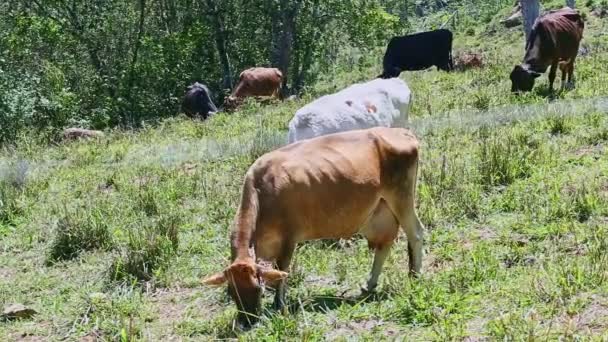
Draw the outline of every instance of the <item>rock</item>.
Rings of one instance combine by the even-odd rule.
[[[30,318],[38,312],[21,304],[13,304],[4,308],[2,315],[3,318],[8,320],[21,319],[26,319]]]
[[[603,18],[608,16],[608,9],[604,8],[596,8],[590,13],[593,15],[600,18]]]
[[[100,131],[92,130],[77,128],[68,128],[63,131],[63,136],[65,140],[75,140],[81,138],[94,138],[103,137],[104,133]]]
[[[503,20],[501,20],[501,22],[505,27],[510,28],[518,26],[523,24],[523,15],[520,9],[514,13],[508,18]]]

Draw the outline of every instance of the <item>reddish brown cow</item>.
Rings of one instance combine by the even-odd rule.
[[[225,100],[224,108],[232,109],[239,105],[242,100],[247,97],[268,96],[280,97],[279,91],[283,80],[283,74],[278,68],[268,68],[258,67],[248,69],[242,72],[238,83],[231,95]]]
[[[228,283],[229,293],[239,309],[238,320],[245,325],[255,320],[261,309],[263,282],[278,282],[274,304],[277,309],[284,307],[285,279],[297,243],[308,240],[346,238],[358,233],[365,236],[375,255],[366,291],[374,291],[383,265],[398,234],[399,226],[406,232],[408,243],[410,275],[419,275],[422,262],[423,226],[417,217],[414,203],[418,163],[419,142],[411,132],[402,128],[375,128],[331,134],[296,142],[264,155],[254,162],[246,174],[240,203],[231,236],[231,265],[223,271],[204,280],[204,284],[213,285]],[[267,266],[263,262],[277,262],[279,271]]]
[[[574,70],[574,64],[578,51],[579,45],[583,35],[584,23],[579,13],[571,8],[564,8],[559,10],[551,11],[537,18],[527,41],[523,64],[515,66],[510,76],[512,83],[512,91],[530,91],[534,84],[534,80],[547,70],[551,66],[549,74],[549,86],[552,91],[558,65],[562,72],[562,88],[564,88],[567,74],[569,84],[571,84]]]

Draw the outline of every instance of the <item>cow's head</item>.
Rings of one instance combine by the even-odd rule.
[[[520,65],[516,65],[510,75],[512,85],[511,92],[524,92],[531,91],[534,85],[535,78],[539,77],[541,74],[535,71],[530,70],[525,68]]]
[[[202,281],[204,285],[220,286],[226,283],[228,284],[228,293],[236,304],[238,309],[237,320],[241,325],[247,327],[256,322],[261,312],[261,301],[265,282],[274,283],[279,280],[287,277],[287,273],[273,269],[270,267],[256,264],[252,259],[246,259],[244,260],[237,260],[222,272],[213,275]]]

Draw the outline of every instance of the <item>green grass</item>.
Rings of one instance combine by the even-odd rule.
[[[591,55],[579,58],[576,68],[577,89],[547,98],[545,75],[538,79],[536,91],[520,97],[509,94],[508,72],[523,54],[518,31],[478,27],[475,35],[457,35],[456,49],[484,51],[486,68],[459,73],[446,73],[433,70],[403,74],[413,91],[412,126],[423,143],[417,200],[420,217],[428,230],[422,278],[408,279],[405,239],[401,236],[384,268],[378,296],[362,299],[357,292],[371,268],[371,256],[363,239],[355,238],[334,246],[317,242],[304,243],[297,249],[289,279],[288,297],[291,313],[284,316],[270,310],[271,292],[264,298],[267,310],[260,324],[248,332],[233,331],[235,308],[224,291],[200,287],[199,279],[228,265],[228,236],[246,169],[258,156],[284,143],[287,123],[297,109],[314,97],[380,73],[377,61],[373,60],[330,74],[298,101],[262,106],[251,101],[235,114],[221,114],[204,123],[177,117],[137,132],[116,131],[101,140],[47,146],[25,138],[15,148],[0,153],[0,304],[23,303],[40,312],[30,320],[0,322],[0,340],[40,337],[44,340],[77,340],[86,336],[110,340],[202,340],[237,337],[244,340],[405,339],[412,340],[461,340],[467,337],[494,340],[604,340],[608,338],[608,157],[608,83],[608,45],[599,35],[607,26],[591,16],[584,42],[593,47]]]

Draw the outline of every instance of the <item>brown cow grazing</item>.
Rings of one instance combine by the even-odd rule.
[[[279,69],[275,68],[256,67],[248,69],[242,72],[238,83],[231,95],[225,100],[224,107],[227,109],[233,109],[242,103],[242,100],[247,97],[270,96],[279,97],[280,95],[279,91],[283,80],[283,74]]]
[[[526,45],[526,51],[523,64],[515,66],[510,76],[513,92],[522,91],[530,91],[534,84],[534,80],[547,70],[551,66],[549,74],[549,87],[552,92],[558,64],[562,73],[562,89],[565,87],[566,74],[571,85],[574,68],[574,63],[583,34],[584,24],[581,15],[571,8],[564,8],[559,10],[551,11],[537,18]]]
[[[255,321],[261,310],[262,287],[264,283],[278,281],[274,304],[275,308],[283,309],[287,271],[297,243],[308,240],[347,238],[359,232],[367,238],[369,247],[376,251],[366,291],[374,291],[383,265],[398,234],[399,225],[403,228],[408,238],[409,266],[411,276],[419,274],[422,262],[423,227],[415,211],[415,193],[418,163],[419,144],[415,136],[406,129],[376,127],[368,129],[331,134],[297,142],[261,156],[249,169],[245,177],[240,206],[237,212],[231,236],[231,265],[223,271],[204,280],[206,285],[220,285],[228,282],[228,291],[239,309],[238,321],[246,326]],[[279,270],[264,266],[263,262],[276,262]]]

